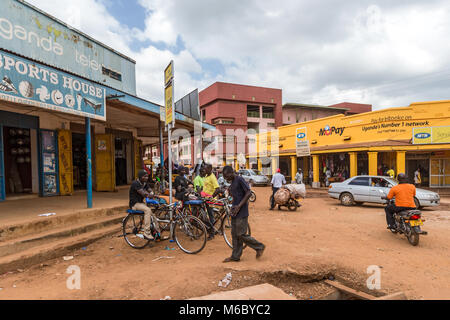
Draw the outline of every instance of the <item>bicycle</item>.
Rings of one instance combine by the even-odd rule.
[[[161,233],[170,231],[170,236],[166,237],[162,237],[158,240],[163,241],[169,239],[173,239],[181,250],[188,254],[196,254],[203,250],[206,244],[206,236],[207,234],[205,225],[198,218],[191,215],[182,214],[178,202],[171,204],[158,204],[152,203],[150,199],[146,199],[147,203],[153,205],[160,213],[165,213],[164,218],[155,217],[160,226]],[[151,242],[156,240],[147,238],[143,235],[144,219],[144,212],[129,209],[126,216],[123,220],[122,226],[124,238],[128,245],[135,249],[143,249]],[[155,235],[155,228],[152,220],[151,227],[151,232]]]
[[[230,210],[232,206],[230,197],[225,197],[220,199],[204,198],[197,200],[184,201],[182,211],[186,215],[191,215],[197,217],[205,224],[210,224],[209,216],[208,215],[206,205],[209,205],[213,211],[215,221],[213,225],[214,232],[223,236],[226,243],[230,248],[233,248],[232,244],[231,225],[231,219]],[[248,225],[248,234],[251,235],[250,225]],[[216,227],[218,224],[220,220],[220,225],[219,229]],[[248,245],[244,245],[245,248]]]

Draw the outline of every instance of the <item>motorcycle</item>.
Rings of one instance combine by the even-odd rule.
[[[393,216],[395,223],[395,228],[389,230],[395,234],[404,234],[407,238],[410,244],[414,246],[417,246],[419,242],[419,235],[427,235],[427,232],[421,230],[421,226],[423,226],[424,219],[421,218],[421,210],[406,210],[398,213],[394,213]],[[380,189],[380,193],[382,193],[382,199],[385,200],[387,205],[391,205],[395,204],[395,199],[388,199],[386,194]]]

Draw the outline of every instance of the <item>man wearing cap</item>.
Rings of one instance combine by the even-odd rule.
[[[275,206],[275,201],[274,197],[276,192],[285,184],[286,184],[285,176],[282,174],[281,175],[281,170],[278,168],[276,173],[273,175],[271,183],[273,192],[271,200],[271,206],[270,210],[273,210]]]
[[[133,210],[144,211],[144,236],[149,239],[155,239],[151,233],[151,220],[153,220],[157,238],[161,237],[160,236],[160,231],[159,224],[156,218],[153,214],[151,209],[144,203],[144,199],[150,196],[148,189],[147,182],[149,177],[147,172],[144,170],[139,170],[138,175],[138,179],[133,182],[130,187],[129,196],[129,207]]]

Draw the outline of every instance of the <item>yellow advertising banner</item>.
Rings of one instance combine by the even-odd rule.
[[[165,85],[166,87],[171,80],[172,80],[173,76],[173,62],[172,60],[165,70]]]
[[[173,122],[173,87],[171,83],[170,85],[165,88],[165,115],[166,113],[165,120],[165,124],[167,125]]]
[[[450,143],[450,126],[445,126],[443,127],[432,127],[432,143]]]

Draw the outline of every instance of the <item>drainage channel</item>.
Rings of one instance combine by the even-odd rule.
[[[380,292],[373,293],[369,293],[359,290],[356,285],[351,284],[347,281],[338,280],[332,272],[321,272],[310,274],[300,274],[292,270],[284,270],[280,271],[268,272],[246,271],[233,271],[233,279],[227,290],[233,290],[266,283],[270,284],[282,290],[289,295],[299,300],[395,300],[406,300],[406,296],[402,292],[387,296]]]

